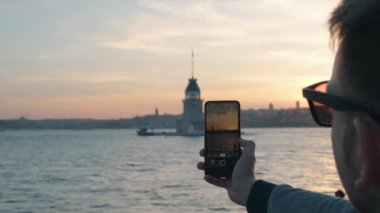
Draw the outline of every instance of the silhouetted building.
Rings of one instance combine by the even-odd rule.
[[[197,83],[197,79],[194,76],[194,64],[193,66],[194,55],[192,51],[192,76],[190,79],[185,91],[185,98],[183,101],[183,113],[178,121],[176,131],[181,134],[186,135],[203,135],[204,123],[204,118],[202,110],[203,101],[200,95],[200,89]]]
[[[274,105],[271,103],[269,103],[269,111],[273,111],[274,109]]]
[[[159,115],[159,111],[157,107],[156,106],[155,112],[155,116],[158,117]]]
[[[197,79],[192,77],[189,82],[185,91],[185,98],[183,101],[183,113],[181,117],[178,122],[177,128],[177,132],[186,135],[198,135],[203,134],[204,122],[203,114],[202,109],[203,101],[200,96],[200,89],[197,83]]]

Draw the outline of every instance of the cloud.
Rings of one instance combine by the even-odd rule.
[[[326,16],[332,3],[326,2],[318,3],[320,8],[326,8],[326,11],[320,10],[311,13],[308,9],[312,10],[315,4],[298,0],[291,1],[279,0],[270,0],[268,1],[202,1],[180,2],[166,1],[138,1],[142,11],[134,23],[125,30],[121,28],[117,38],[109,39],[102,42],[102,46],[111,48],[141,51],[151,53],[178,53],[180,49],[191,46],[232,47],[247,45],[264,48],[274,42],[278,43],[282,42],[296,44],[317,43],[326,42],[326,33],[321,33],[326,24],[321,16]]]

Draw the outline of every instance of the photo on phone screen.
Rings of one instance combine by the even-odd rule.
[[[205,103],[205,174],[214,176],[215,177],[223,177],[230,178],[234,167],[241,154],[240,143],[239,145],[240,133],[240,104],[236,101],[210,101]]]

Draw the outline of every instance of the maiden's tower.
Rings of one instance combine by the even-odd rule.
[[[197,83],[197,79],[194,76],[194,55],[192,52],[192,76],[190,79],[185,91],[185,99],[183,99],[183,113],[178,121],[176,130],[178,134],[189,136],[194,136],[203,135],[204,121],[204,117],[202,109],[203,103],[200,93],[201,93],[200,89]]]

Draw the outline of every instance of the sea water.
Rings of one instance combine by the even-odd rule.
[[[204,143],[203,137],[158,136],[138,137],[135,130],[88,130],[84,131],[50,130],[17,131],[9,130],[0,132],[0,212],[219,212],[244,212],[245,208],[238,206],[230,201],[225,190],[206,183],[203,179],[203,172],[196,168],[197,162],[203,159],[198,154]],[[336,170],[332,154],[329,129],[313,128],[269,128],[267,129],[243,129],[244,133],[243,138],[254,140],[257,144],[256,153],[256,174],[257,178],[304,188],[331,195],[338,189],[342,189]]]

